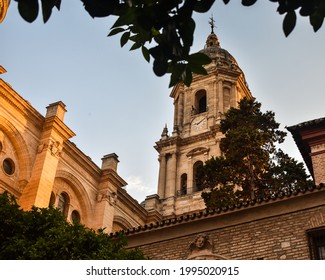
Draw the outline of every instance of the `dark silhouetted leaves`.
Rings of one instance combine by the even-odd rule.
[[[214,4],[215,0],[203,0],[201,1],[196,1],[195,5],[194,6],[194,11],[201,13],[204,13],[210,10],[211,6]]]
[[[144,57],[148,62],[151,55],[153,59],[153,70],[156,75],[160,76],[171,73],[170,87],[179,82],[183,82],[188,86],[192,80],[192,73],[201,74],[205,73],[203,65],[207,64],[202,60],[197,62],[189,62],[190,54],[190,49],[193,43],[193,38],[195,27],[195,22],[192,17],[194,12],[206,13],[210,10],[215,0],[177,0],[173,1],[161,0],[152,1],[146,0],[129,1],[125,0],[80,0],[83,4],[87,12],[93,17],[104,17],[113,15],[117,17],[108,36],[116,35],[121,32],[124,32],[120,40],[122,48],[128,41],[133,41],[130,50],[141,49]],[[316,31],[322,26],[325,15],[325,0],[269,0],[278,4],[277,10],[279,14],[284,15],[283,28],[284,33],[287,37],[295,27],[297,18],[295,11],[299,9],[300,16],[308,16],[314,31]],[[38,17],[39,6],[38,1],[42,1],[43,22],[47,22],[51,15],[53,8],[60,8],[61,0],[16,0],[18,3],[18,8],[21,15],[26,21],[32,22]],[[255,4],[257,0],[241,0],[243,6],[250,6]],[[231,0],[223,0],[224,4],[228,4]],[[150,48],[146,45],[150,43]]]
[[[50,17],[52,13],[52,9],[55,7],[59,10],[60,10],[61,0],[41,0],[42,5],[42,9],[43,19],[44,23],[46,23]]]
[[[147,62],[150,62],[150,55],[148,49],[146,47],[142,46],[142,53]]]
[[[313,28],[315,32],[319,30],[323,23],[324,19],[324,15],[322,15],[319,13],[315,13],[310,16],[310,22],[313,27]]]
[[[250,6],[256,3],[257,0],[242,0],[242,5],[246,6]]]
[[[112,36],[124,31],[125,31],[125,29],[120,27],[119,28],[115,28],[111,30],[109,34],[106,36]]]
[[[286,14],[286,15],[283,22],[283,30],[285,34],[285,36],[287,36],[291,33],[294,28],[296,24],[296,15],[295,11],[291,11]]]
[[[18,2],[18,8],[19,12],[23,19],[30,23],[34,21],[37,17],[38,16],[39,8],[38,0],[17,0]]]
[[[93,17],[105,17],[113,14],[114,10],[118,7],[120,1],[116,0],[81,0],[83,3],[86,11]]]

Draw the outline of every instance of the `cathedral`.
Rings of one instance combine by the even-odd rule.
[[[165,127],[155,147],[159,157],[159,173],[157,193],[149,196],[140,204],[130,196],[124,188],[127,183],[118,173],[118,156],[114,153],[103,155],[101,167],[97,165],[69,139],[76,134],[63,122],[67,109],[62,100],[48,105],[45,117],[41,114],[6,82],[0,78],[0,192],[8,191],[16,197],[20,206],[27,211],[33,206],[44,207],[51,205],[58,208],[66,217],[68,221],[78,221],[93,229],[103,228],[113,236],[121,230],[126,234],[130,248],[140,248],[150,259],[325,259],[325,118],[305,122],[288,128],[294,139],[315,182],[315,187],[259,200],[252,200],[220,209],[206,211],[196,179],[196,169],[212,156],[221,156],[219,144],[223,136],[219,128],[223,114],[231,107],[237,106],[238,101],[244,97],[253,98],[241,69],[232,55],[222,47],[211,23],[211,31],[201,52],[209,56],[212,62],[206,66],[208,76],[194,75],[190,88],[182,84],[175,85],[170,94],[174,105],[174,120],[172,132]],[[6,14],[6,0],[0,0],[0,23]],[[0,74],[6,73],[6,69],[0,65]]]

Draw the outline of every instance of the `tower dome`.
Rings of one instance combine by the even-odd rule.
[[[233,70],[238,70],[242,72],[238,66],[237,62],[231,54],[226,50],[220,47],[220,43],[218,37],[214,32],[214,20],[211,16],[209,23],[211,26],[211,32],[208,36],[206,40],[206,43],[203,49],[198,52],[203,53],[204,53],[212,59],[212,65],[208,65],[208,68],[213,65],[218,67],[216,68],[222,68],[226,69],[227,68]]]
[[[200,52],[205,54],[211,58],[213,63],[220,67],[238,68],[238,66],[237,62],[231,54],[226,50],[220,47],[220,43],[217,36],[214,32],[211,32],[207,38],[205,46]]]

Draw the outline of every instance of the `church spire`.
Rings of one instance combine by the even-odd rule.
[[[211,15],[211,17],[209,19],[209,23],[211,27],[211,34],[214,34],[215,21],[213,17],[213,15]]]
[[[208,37],[206,41],[205,49],[206,48],[211,48],[220,47],[220,44],[217,36],[214,32],[215,25],[215,21],[212,14],[212,16],[209,18],[209,22],[208,22],[211,27],[211,32]]]

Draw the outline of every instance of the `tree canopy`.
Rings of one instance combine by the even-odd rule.
[[[24,211],[20,209],[14,197],[5,192],[0,197],[0,259],[16,259],[75,260],[104,260],[145,259],[143,253],[139,250],[126,250],[127,241],[125,237],[121,235],[117,238],[112,238],[101,230],[97,232],[93,230],[86,228],[80,223],[68,223],[66,219],[58,209],[52,208],[38,208],[34,207],[31,211]]]
[[[195,22],[193,18],[193,12],[204,13],[209,11],[215,0],[124,0],[80,0],[91,17],[99,17],[116,16],[117,20],[112,27],[109,36],[121,34],[120,43],[122,47],[128,42],[132,43],[130,50],[140,49],[145,59],[149,62],[153,58],[153,71],[158,76],[162,76],[168,73],[171,74],[170,87],[182,81],[187,85],[191,84],[193,73],[206,74],[204,65],[210,63],[210,58],[200,53],[191,54],[190,49],[193,43],[193,36],[195,28]],[[315,32],[321,27],[325,16],[325,0],[269,0],[278,4],[277,13],[284,15],[283,30],[286,36],[290,35],[296,24],[298,12],[301,16],[308,17]],[[48,21],[54,8],[60,9],[61,0],[15,0],[18,4],[19,13],[27,22],[33,22],[38,16],[41,7],[44,22]],[[242,5],[247,6],[255,4],[258,0],[242,0]],[[231,0],[223,0],[226,5]]]
[[[265,113],[261,112],[261,103],[251,99],[244,98],[239,103],[239,108],[230,108],[225,115],[220,125],[220,130],[225,136],[221,141],[220,148],[223,156],[210,158],[198,171],[199,184],[205,189],[202,194],[208,208],[209,207],[221,207],[231,203],[235,203],[241,199],[254,199],[259,196],[271,195],[280,192],[288,192],[303,187],[308,187],[312,182],[306,172],[304,166],[278,148],[278,144],[283,143],[286,132],[279,130],[279,124],[275,120],[273,112],[269,111]]]

